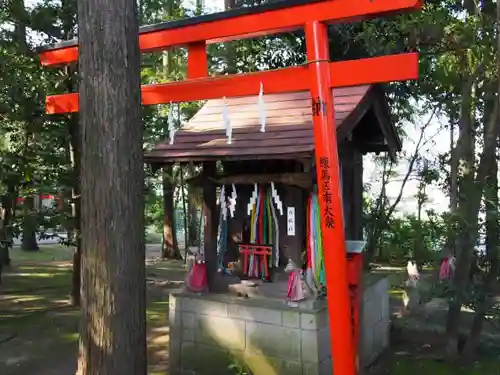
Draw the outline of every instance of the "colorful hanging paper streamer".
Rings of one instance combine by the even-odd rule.
[[[273,250],[268,263],[269,268],[279,265],[279,225],[277,211],[274,204],[273,194],[271,188],[265,189],[256,185],[249,204],[250,226],[250,242],[253,244],[268,245],[272,245]],[[261,268],[262,266],[256,256],[250,254],[248,264],[248,269],[245,271],[249,277],[262,277],[269,272]]]
[[[311,270],[317,286],[320,287],[325,285],[325,277],[324,254],[322,235],[320,222],[321,218],[321,213],[319,207],[317,192],[313,192],[309,198],[307,212],[308,219],[307,232],[307,252],[308,266]]]

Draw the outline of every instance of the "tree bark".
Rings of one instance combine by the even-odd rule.
[[[203,211],[204,217],[204,238],[203,242],[205,259],[207,272],[207,279],[210,292],[220,292],[221,285],[219,285],[217,275],[217,241],[218,219],[216,189],[215,183],[208,182],[203,185],[203,197],[204,207]],[[215,162],[203,162],[203,173],[205,177],[214,177],[216,170],[216,166]]]
[[[457,148],[455,144],[454,137],[454,126],[453,121],[450,121],[450,212],[454,214],[457,212],[458,204],[458,159]],[[449,231],[447,241],[445,248],[448,254],[443,254],[443,256],[447,256],[450,254],[456,255],[456,237],[454,231]]]
[[[21,249],[25,251],[38,251],[39,247],[37,243],[36,232],[37,234],[37,220],[35,208],[35,201],[33,196],[25,196],[23,203],[23,219],[22,238]]]
[[[164,212],[163,233],[162,258],[169,259],[183,259],[179,249],[176,228],[176,207],[174,197],[174,172],[173,167],[171,164],[163,168],[163,178],[162,182],[163,188],[163,202]],[[170,79],[170,74],[172,70],[172,58],[171,51],[166,51],[163,55],[162,66],[163,64],[163,73],[165,80]],[[167,9],[167,14],[169,17],[173,15],[174,6],[173,1],[169,1]],[[164,131],[164,135],[169,137],[168,125],[166,122]],[[171,105],[170,103],[168,111],[172,111]]]
[[[470,269],[473,252],[473,248],[477,234],[478,216],[481,200],[486,184],[486,180],[495,162],[495,151],[500,131],[499,116],[499,97],[494,102],[488,122],[484,124],[484,145],[478,166],[475,169],[474,150],[474,130],[472,124],[471,96],[473,87],[477,78],[483,75],[484,67],[484,62],[481,62],[464,84],[463,89],[460,116],[460,132],[457,144],[458,159],[461,163],[461,170],[466,172],[459,181],[459,199],[457,211],[459,223],[459,232],[457,244],[458,252],[456,270],[454,275],[452,287],[456,294],[450,303],[447,322],[447,332],[448,341],[445,349],[449,359],[456,359],[458,354],[458,334],[460,323],[460,311],[464,293],[467,286],[467,274]],[[477,321],[475,318],[473,330],[478,336],[481,330],[484,311],[478,311]],[[497,2],[497,31],[500,31],[500,3]],[[500,57],[500,37],[497,32],[497,68]],[[469,347],[467,351],[469,355],[475,345],[474,340],[469,340]],[[497,96],[500,92],[500,87],[497,87]]]
[[[457,237],[457,258],[456,269],[452,280],[454,295],[450,300],[446,326],[447,341],[445,351],[448,359],[454,361],[458,356],[458,344],[462,302],[464,293],[468,284],[468,275],[471,263],[475,236],[474,230],[477,225],[477,219],[473,215],[473,207],[467,200],[483,192],[475,192],[474,181],[475,166],[473,149],[474,139],[474,132],[472,127],[471,110],[471,100],[472,90],[476,77],[472,75],[464,84],[459,124],[460,132],[456,148],[461,174],[458,181],[458,202],[457,209],[454,213],[458,221],[459,233]],[[475,221],[475,225],[470,221]]]
[[[498,179],[498,157],[496,151],[496,146],[491,151],[491,156],[492,162],[486,178],[484,190],[484,199],[486,211],[486,263],[489,267],[481,290],[479,294],[479,299],[476,309],[472,326],[461,357],[465,361],[469,362],[473,359],[480,341],[480,336],[483,328],[485,317],[487,312],[492,306],[492,297],[500,270],[499,248],[500,238],[500,225],[498,221],[499,215],[499,199],[498,194],[499,190]],[[484,126],[484,144],[487,145],[493,141],[497,147],[499,140],[500,115],[498,108],[500,97],[500,79],[496,88],[494,85],[486,85],[486,96],[483,120]],[[497,63],[500,63],[500,35],[497,36]],[[497,4],[497,26],[499,32],[500,30],[500,1]],[[496,131],[492,131],[491,127],[496,127]],[[488,137],[495,137],[492,140]],[[496,91],[497,97],[494,96]]]
[[[204,6],[204,1],[202,0],[196,0],[196,15],[200,15],[203,14]]]
[[[2,225],[0,231],[0,249],[1,253],[0,258],[0,264],[3,264],[5,266],[9,266],[11,262],[9,250],[11,246],[12,234],[11,228],[13,215],[13,200],[15,199],[11,194],[6,194],[1,197],[1,221]]]
[[[485,317],[488,311],[492,306],[492,297],[500,270],[499,248],[500,238],[500,233],[498,219],[499,210],[498,207],[499,202],[498,195],[498,158],[495,158],[491,171],[487,178],[484,197],[486,209],[486,261],[489,267],[481,290],[479,294],[479,300],[477,304],[474,318],[471,329],[462,353],[461,357],[464,362],[471,362],[474,358],[480,341],[480,337],[484,324]]]
[[[191,184],[188,184],[188,211],[189,215],[188,222],[188,246],[198,246],[200,242],[200,233],[199,226],[202,220],[198,216],[198,208],[196,202],[196,187]],[[188,174],[191,179],[194,175],[194,166],[191,162],[188,167]]]
[[[225,43],[226,47],[227,59],[227,63],[226,74],[237,74],[238,70],[236,58],[236,48],[237,46],[235,41],[230,41]],[[224,8],[226,12],[236,7],[236,0],[224,0]]]
[[[185,191],[184,177],[184,169],[183,169],[182,165],[179,166],[180,170],[180,180],[181,194],[183,210],[183,214],[184,234],[184,255],[185,253],[184,259],[186,260],[187,259],[188,247],[188,220],[187,199]]]
[[[176,232],[175,214],[174,195],[173,182],[172,184],[173,174],[173,166],[167,166],[163,168],[163,198],[164,208],[163,241],[162,257],[166,259],[181,259],[182,257],[178,246],[178,242]]]
[[[132,0],[85,0],[78,2],[80,90],[80,116],[82,147],[81,185],[82,283],[82,299],[78,369],[78,375],[143,375],[147,374],[145,295],[145,258],[144,213],[143,127],[141,122],[139,28],[136,2]]]
[[[8,194],[1,196],[0,221],[0,286],[2,282],[2,272],[3,268],[9,266],[11,262],[9,249],[10,249],[11,234],[10,228],[12,217],[13,197]]]
[[[80,295],[81,283],[81,191],[80,171],[81,167],[81,137],[80,126],[77,114],[71,114],[67,119],[67,125],[70,138],[68,150],[69,157],[72,169],[71,173],[69,191],[66,192],[65,197],[70,204],[70,209],[71,219],[68,226],[68,243],[76,247],[73,254],[72,275],[72,281],[70,293],[70,303],[74,306],[79,306],[81,301]],[[68,40],[74,38],[74,33],[76,21],[76,0],[62,0],[61,5],[61,19],[64,38]],[[65,71],[65,85],[68,92],[73,92],[77,86],[75,78],[75,66],[66,66]]]
[[[457,246],[457,259],[456,268],[452,282],[454,294],[449,306],[446,331],[447,337],[446,353],[449,359],[454,360],[458,357],[458,340],[460,321],[460,312],[466,289],[468,285],[468,275],[470,270],[474,247],[477,236],[478,217],[482,195],[486,184],[486,180],[494,162],[495,151],[500,129],[498,125],[499,102],[495,101],[489,120],[485,127],[485,142],[478,166],[475,165],[475,156],[473,151],[474,137],[474,130],[472,126],[470,106],[470,94],[474,81],[481,72],[482,67],[478,66],[475,72],[464,86],[461,111],[460,132],[457,147],[462,175],[459,181],[459,202],[456,216],[459,220]]]
[[[82,245],[81,240],[81,166],[81,153],[82,149],[81,140],[80,127],[77,118],[75,114],[68,122],[70,135],[70,150],[72,170],[71,212],[73,220],[72,231],[73,235],[72,242],[74,242],[75,248],[73,256],[72,275],[72,281],[70,299],[70,303],[74,306],[79,306],[81,301],[80,293],[81,287],[81,249]]]

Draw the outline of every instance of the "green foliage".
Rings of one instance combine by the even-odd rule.
[[[228,369],[232,370],[234,375],[252,375],[247,366],[246,366],[239,361],[235,359],[233,364],[229,365]]]
[[[447,229],[445,221],[439,216],[431,214],[429,219],[423,220],[418,220],[414,215],[407,215],[391,219],[387,225],[387,229],[382,232],[379,240],[377,261],[398,261],[400,262],[415,256],[415,249],[420,249],[419,258],[426,263],[433,263],[440,257],[440,253],[447,237]]]

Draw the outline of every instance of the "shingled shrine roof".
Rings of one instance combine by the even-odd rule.
[[[161,143],[144,156],[147,163],[162,164],[177,162],[220,160],[287,159],[295,159],[312,156],[314,151],[311,98],[309,92],[290,93],[264,96],[267,120],[265,133],[260,131],[260,122],[256,96],[248,97],[230,98],[226,100],[232,129],[232,143],[228,144],[222,115],[223,99],[209,100],[191,120],[175,133],[174,142],[171,146],[168,141]],[[383,93],[373,85],[333,89],[337,130],[339,140],[348,136],[370,111],[371,116],[368,121],[368,132],[378,131],[386,146],[376,150],[369,147],[365,152],[374,151],[395,151],[401,149],[401,143],[391,122]]]

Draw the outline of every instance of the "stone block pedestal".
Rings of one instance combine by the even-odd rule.
[[[226,295],[208,295],[198,296],[186,293],[173,293],[170,297],[170,375],[232,375],[236,373],[234,369],[229,369],[230,365],[236,363],[244,364],[250,371],[252,375],[331,375],[332,360],[329,339],[329,329],[327,309],[325,302],[317,303],[313,306],[294,308],[288,307],[282,300],[238,298]],[[389,345],[389,303],[387,279],[381,279],[366,287],[363,294],[360,359],[362,365],[367,366]]]

